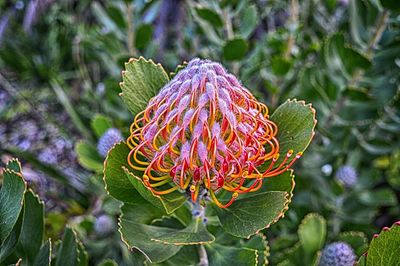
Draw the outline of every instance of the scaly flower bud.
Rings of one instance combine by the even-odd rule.
[[[136,116],[131,127],[131,134],[127,142],[131,150],[128,159],[130,166],[139,171],[143,171],[143,182],[154,193],[159,195],[166,194],[179,189],[189,191],[193,203],[199,199],[199,191],[208,190],[213,201],[221,208],[229,207],[239,194],[256,191],[262,186],[263,179],[281,174],[289,168],[302,153],[294,154],[291,149],[278,165],[277,161],[279,156],[279,143],[276,136],[278,130],[276,125],[269,120],[268,109],[265,105],[257,101],[254,97],[233,75],[228,73],[220,64],[207,60],[194,59],[181,71],[151,99],[146,109]],[[231,193],[231,198],[225,203],[221,203],[216,196],[222,189]],[[160,189],[165,183],[171,183],[174,187],[164,190]],[[258,170],[262,164],[264,171]]]
[[[353,266],[355,262],[356,258],[356,257],[352,248],[347,244],[343,242],[336,242],[326,246],[322,253],[319,265],[322,266]]]
[[[101,136],[98,142],[97,149],[100,155],[104,157],[106,157],[109,150],[117,143],[123,140],[122,134],[121,133],[118,129],[114,128],[110,128]]]
[[[94,231],[100,236],[106,236],[110,234],[115,228],[115,223],[113,219],[109,216],[104,214],[96,218],[96,220],[94,226]]]
[[[346,165],[339,168],[336,173],[335,176],[336,179],[347,187],[349,188],[354,186],[358,179],[356,170],[351,166],[347,165]]]

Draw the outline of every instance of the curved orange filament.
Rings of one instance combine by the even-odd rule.
[[[237,197],[238,197],[238,193],[237,192],[233,193],[231,198],[230,201],[225,204],[223,204],[219,201],[215,195],[215,194],[211,189],[210,193],[211,197],[216,205],[221,208],[227,208],[232,205],[232,204]]]

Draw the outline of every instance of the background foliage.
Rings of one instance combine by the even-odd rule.
[[[98,142],[108,128],[118,128],[126,138],[132,117],[118,95],[123,65],[130,57],[144,56],[162,64],[170,72],[179,64],[196,56],[221,62],[241,79],[244,85],[273,111],[288,98],[298,98],[313,103],[319,121],[313,143],[304,156],[296,165],[296,185],[292,202],[285,218],[265,231],[269,246],[270,264],[301,265],[312,263],[326,244],[339,240],[349,242],[359,256],[363,254],[374,233],[400,219],[398,201],[400,197],[400,94],[399,90],[400,60],[400,15],[397,1],[382,0],[276,1],[185,1],[175,0],[153,1],[0,1],[0,151],[3,165],[14,155],[24,160],[22,172],[29,188],[18,194],[24,202],[44,209],[44,241],[50,238],[76,244],[75,250],[84,245],[91,263],[97,264],[109,258],[121,265],[131,265],[139,256],[138,252],[129,252],[116,229],[120,203],[106,194],[102,179],[102,156],[95,150]],[[357,183],[350,185],[336,177],[339,167],[349,165],[356,170]],[[23,220],[17,216],[12,223],[23,232]],[[60,242],[52,252],[68,252]],[[46,251],[50,245],[44,242],[34,248]],[[215,250],[207,250],[211,257],[219,257]],[[373,240],[371,247],[380,241],[386,240],[380,237]],[[220,243],[229,244],[231,239],[223,239]],[[221,248],[223,255],[233,251]],[[36,193],[45,202],[37,201]]]

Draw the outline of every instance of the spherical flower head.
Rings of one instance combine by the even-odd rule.
[[[105,236],[111,233],[115,228],[115,223],[113,219],[109,216],[104,214],[98,217],[97,217],[94,225],[94,229],[96,233],[100,236]]]
[[[336,243],[332,243],[325,247],[322,253],[320,261],[319,266],[353,266],[356,260],[356,257],[352,248],[347,244],[343,242],[334,242]]]
[[[358,179],[356,170],[351,166],[347,165],[346,165],[339,168],[336,173],[335,176],[336,179],[347,187],[349,188],[354,186]]]
[[[123,137],[121,133],[118,129],[114,128],[110,128],[101,136],[98,142],[97,146],[97,150],[101,156],[106,157],[109,150],[117,143],[123,140]]]
[[[133,169],[143,172],[143,182],[152,192],[159,195],[166,194],[178,189],[188,192],[194,203],[203,196],[204,189],[218,206],[224,208],[230,206],[239,194],[255,191],[261,187],[264,178],[275,176],[285,172],[302,153],[294,154],[290,150],[278,164],[279,150],[279,143],[276,136],[278,130],[276,125],[269,119],[268,108],[257,100],[234,76],[226,71],[220,64],[207,60],[194,59],[182,70],[151,99],[146,109],[135,117],[127,143],[131,150],[127,161]],[[216,196],[223,191],[228,192],[227,202],[223,203]],[[165,190],[160,188],[167,183],[173,186]]]

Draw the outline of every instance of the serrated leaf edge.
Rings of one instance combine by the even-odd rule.
[[[161,70],[165,74],[168,79],[168,81],[170,80],[170,76],[167,73],[163,67],[160,63],[156,63],[151,59],[147,59],[142,56],[138,57],[140,58],[131,58],[128,60],[129,61],[124,63],[125,69],[126,69],[127,64],[133,63],[135,62],[144,61],[145,63],[149,63],[155,66]],[[121,73],[123,79],[126,73],[126,70],[122,70]],[[120,87],[122,87],[124,83],[124,81],[121,81],[119,84]],[[118,94],[121,96],[124,94],[122,92]]]
[[[285,211],[286,212],[289,208],[289,204],[290,204],[293,197],[293,191],[295,186],[295,182],[294,177],[295,179],[294,171],[291,169],[286,170],[289,171],[292,178],[292,186],[290,191],[289,192],[285,192],[286,202],[285,200],[284,206],[281,211],[272,221],[262,228],[258,230],[254,233],[247,236],[246,238],[248,239],[252,236],[256,234],[261,233],[259,232],[265,229],[268,229],[272,224],[276,223],[279,219],[284,218]]]
[[[270,248],[268,244],[268,241],[265,235],[261,232],[260,232],[256,234],[259,235],[262,239],[263,244],[264,248],[265,248],[263,253],[264,257],[264,261],[263,266],[269,265],[268,256],[269,258],[270,252]],[[258,260],[257,263],[256,265],[258,265]]]
[[[121,241],[128,247],[129,251],[133,251],[135,249],[139,251],[140,253],[144,255],[147,260],[151,263],[153,262],[147,254],[142,250],[138,247],[134,245],[130,245],[126,239],[125,239],[123,234],[122,231],[122,222],[123,212],[118,218],[118,232],[120,233]],[[164,214],[162,217],[166,217]],[[176,254],[176,253],[172,255],[171,256],[171,257]],[[180,250],[176,251],[179,252],[179,251]]]
[[[94,131],[95,131],[94,129],[94,123],[98,117],[102,117],[109,121],[111,125],[112,123],[111,119],[107,116],[103,114],[99,113],[95,113],[90,122],[91,129]],[[93,132],[95,133],[97,132]]]
[[[400,226],[400,221],[396,221],[398,222],[393,223],[391,227],[390,228],[388,227],[383,227],[379,234],[375,234],[373,235],[373,239],[378,238],[380,235],[390,231],[391,230],[396,226]],[[371,241],[372,243],[372,240]]]
[[[318,218],[323,224],[326,228],[327,223],[325,218],[317,213],[309,213],[304,216],[304,217],[301,221],[300,225],[298,227],[297,234],[299,235],[300,230],[303,228],[304,228],[306,222],[310,219],[314,218]],[[299,238],[299,242],[302,246],[302,242],[300,236]],[[326,236],[325,237],[326,239]]]
[[[145,188],[150,191],[153,196],[153,197],[158,198],[165,210],[168,215],[169,213],[169,215],[176,211],[176,210],[182,206],[182,205],[170,211],[167,208],[161,196],[153,193],[150,189],[147,188],[143,182],[143,180],[139,177],[135,175],[131,172],[125,166],[121,166],[125,173],[130,175],[136,179],[141,182],[141,183],[144,187]]]
[[[306,221],[312,218],[317,218],[321,220],[326,226],[326,222],[325,218],[317,213],[309,213],[305,215],[300,224],[297,231],[298,231],[302,228],[303,228]]]
[[[175,77],[177,73],[181,71],[182,70],[187,67],[188,63],[187,61],[183,61],[181,64],[177,65],[174,71],[172,72],[170,72],[169,76],[171,79]]]
[[[344,231],[346,232],[341,232],[338,237],[339,237],[339,238],[343,236],[344,237],[349,236],[347,235],[352,236],[358,236],[362,238],[365,242],[365,244],[368,244],[368,239],[365,234],[364,232],[356,231]]]
[[[308,147],[312,141],[315,135],[315,128],[318,122],[316,118],[316,111],[312,105],[312,103],[308,103],[308,104],[303,100],[298,100],[295,98],[291,99],[286,100],[286,102],[281,105],[282,106],[287,103],[298,103],[305,107],[308,107],[311,111],[313,115],[313,121],[312,134],[310,139],[309,140],[309,141],[305,147],[302,152],[304,152]],[[279,109],[280,106],[279,106],[274,112]]]
[[[396,226],[400,226],[400,220],[392,224],[393,225],[389,228],[390,227],[383,227],[379,234],[374,234],[372,239],[369,244],[368,248],[366,252],[360,256],[360,259],[363,255],[367,260],[369,250],[372,242],[375,239],[379,238],[380,235],[389,232]],[[358,262],[357,263],[358,265]]]
[[[115,147],[116,146],[122,143],[125,144],[127,143],[125,141],[121,141],[116,143],[109,149],[109,150],[105,159],[104,158],[103,167],[103,180],[105,189],[107,193],[107,195],[112,196],[110,197],[115,198],[109,193],[108,189],[108,186],[106,180],[106,173],[105,175],[106,168],[106,164],[109,158],[109,155],[110,153]]]
[[[17,175],[19,177],[20,177],[23,182],[24,185],[24,189],[23,196],[27,190],[27,183],[23,177],[22,173],[18,172],[15,171],[10,169],[4,168],[3,169],[4,174],[6,172]],[[21,207],[23,205],[24,201],[24,197],[22,197],[21,203]]]
[[[51,240],[51,238],[48,239],[49,245],[49,255],[48,259],[49,263],[48,265],[50,266],[51,265],[52,257],[52,252],[53,246]]]
[[[13,157],[13,158],[10,159],[7,163],[5,168],[9,168],[8,167],[10,163],[15,161],[18,165],[22,173],[22,165],[18,158]],[[11,170],[13,169],[8,169]],[[16,172],[15,170],[14,172]]]

